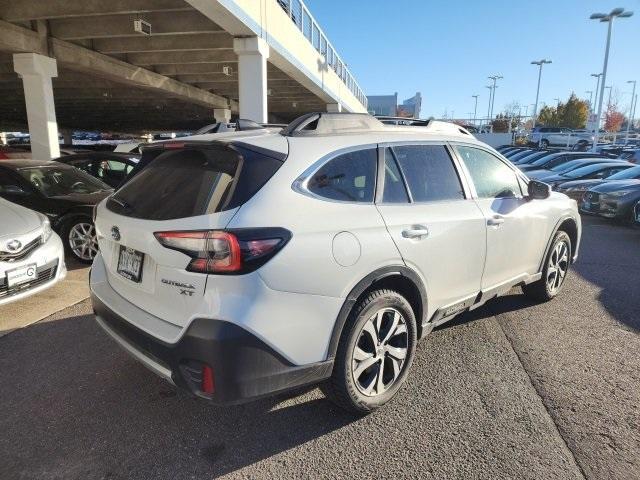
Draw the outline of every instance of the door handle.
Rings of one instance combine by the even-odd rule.
[[[410,228],[406,229],[402,231],[402,235],[404,238],[415,239],[421,239],[429,235],[429,231],[427,227],[419,225],[415,225]]]
[[[500,215],[496,215],[487,220],[487,225],[492,226],[499,226],[504,223],[505,219],[501,216]]]

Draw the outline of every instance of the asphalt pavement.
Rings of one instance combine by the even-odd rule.
[[[586,218],[581,256],[558,299],[542,305],[528,303],[518,289],[432,333],[420,344],[410,379],[394,401],[368,417],[357,417],[340,411],[315,388],[231,408],[217,408],[177,391],[127,356],[94,323],[88,301],[80,302],[26,328],[18,329],[0,339],[0,479],[84,479],[333,478],[640,479],[640,334],[640,231]]]

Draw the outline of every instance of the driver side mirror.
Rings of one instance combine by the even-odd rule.
[[[6,194],[11,195],[24,196],[28,194],[24,189],[17,185],[6,185],[4,186],[0,186],[0,194]]]
[[[540,199],[540,200],[548,198],[550,196],[551,190],[550,186],[548,184],[535,180],[530,180],[528,186],[528,195],[530,199]]]

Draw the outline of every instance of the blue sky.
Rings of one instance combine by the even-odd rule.
[[[580,0],[530,1],[484,0],[394,0],[305,0],[307,6],[351,70],[366,94],[384,94],[398,92],[401,100],[419,91],[424,95],[422,115],[441,117],[446,110],[457,118],[468,118],[474,107],[473,94],[479,94],[478,113],[486,116],[489,93],[487,76],[497,73],[505,76],[498,84],[494,112],[515,101],[523,105],[534,104],[538,67],[529,64],[533,60],[549,58],[554,62],[544,67],[539,101],[552,105],[556,98],[566,99],[572,90],[581,97],[588,97],[585,90],[595,90],[596,79],[589,76],[602,70],[607,25],[588,19],[591,13],[622,7],[634,11],[634,16],[614,22],[607,81],[618,93],[620,108],[625,110],[631,98],[629,80],[638,80],[637,94],[640,90],[640,0],[606,1]]]

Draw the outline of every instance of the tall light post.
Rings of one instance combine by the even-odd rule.
[[[611,105],[611,99],[612,87],[611,85],[609,86],[605,86],[604,89],[609,89],[607,105],[607,109],[608,111]]]
[[[624,8],[614,8],[609,14],[595,13],[590,16],[590,19],[597,20],[604,23],[608,23],[608,28],[605,52],[604,63],[602,73],[602,81],[600,93],[600,97],[598,103],[598,110],[596,124],[596,128],[592,150],[594,152],[596,152],[601,118],[604,89],[606,82],[606,78],[610,45],[612,26],[615,18],[627,18],[632,16],[633,12],[624,10]]]
[[[597,83],[595,91],[595,94],[594,105],[598,103],[599,94],[600,78],[602,77],[602,73],[600,73],[596,74],[594,73],[590,75],[597,78]]]
[[[493,96],[491,102],[490,113],[490,117],[492,120],[495,98],[495,91],[497,87],[496,84],[497,80],[502,79],[504,78],[500,75],[492,75],[487,78],[493,81],[492,85],[493,89]]]
[[[484,86],[489,89],[489,100],[488,104],[487,117],[489,124],[491,123],[490,120],[491,120],[490,116],[491,112],[491,105],[493,94],[493,86],[491,85]]]
[[[473,122],[474,126],[476,126],[477,112],[477,108],[479,95],[477,93],[476,95],[472,95],[472,99],[473,97],[475,99],[475,103],[473,117]]]
[[[593,91],[585,91],[585,93],[589,94],[589,110],[593,109],[592,108],[592,103]]]
[[[629,115],[627,119],[627,126],[625,140],[625,144],[628,144],[629,138],[630,127],[633,121],[633,111],[635,95],[636,85],[636,80],[630,80],[626,82],[629,84],[633,84],[630,106],[629,107]]]
[[[559,106],[561,99],[559,98],[554,98],[554,99],[556,102],[556,107],[560,107]]]
[[[538,61],[532,61],[530,64],[539,66],[539,72],[537,85],[536,98],[532,115],[533,126],[534,128],[537,116],[537,109],[539,97],[541,78],[542,68],[544,64],[551,64],[552,60],[542,59]]]

